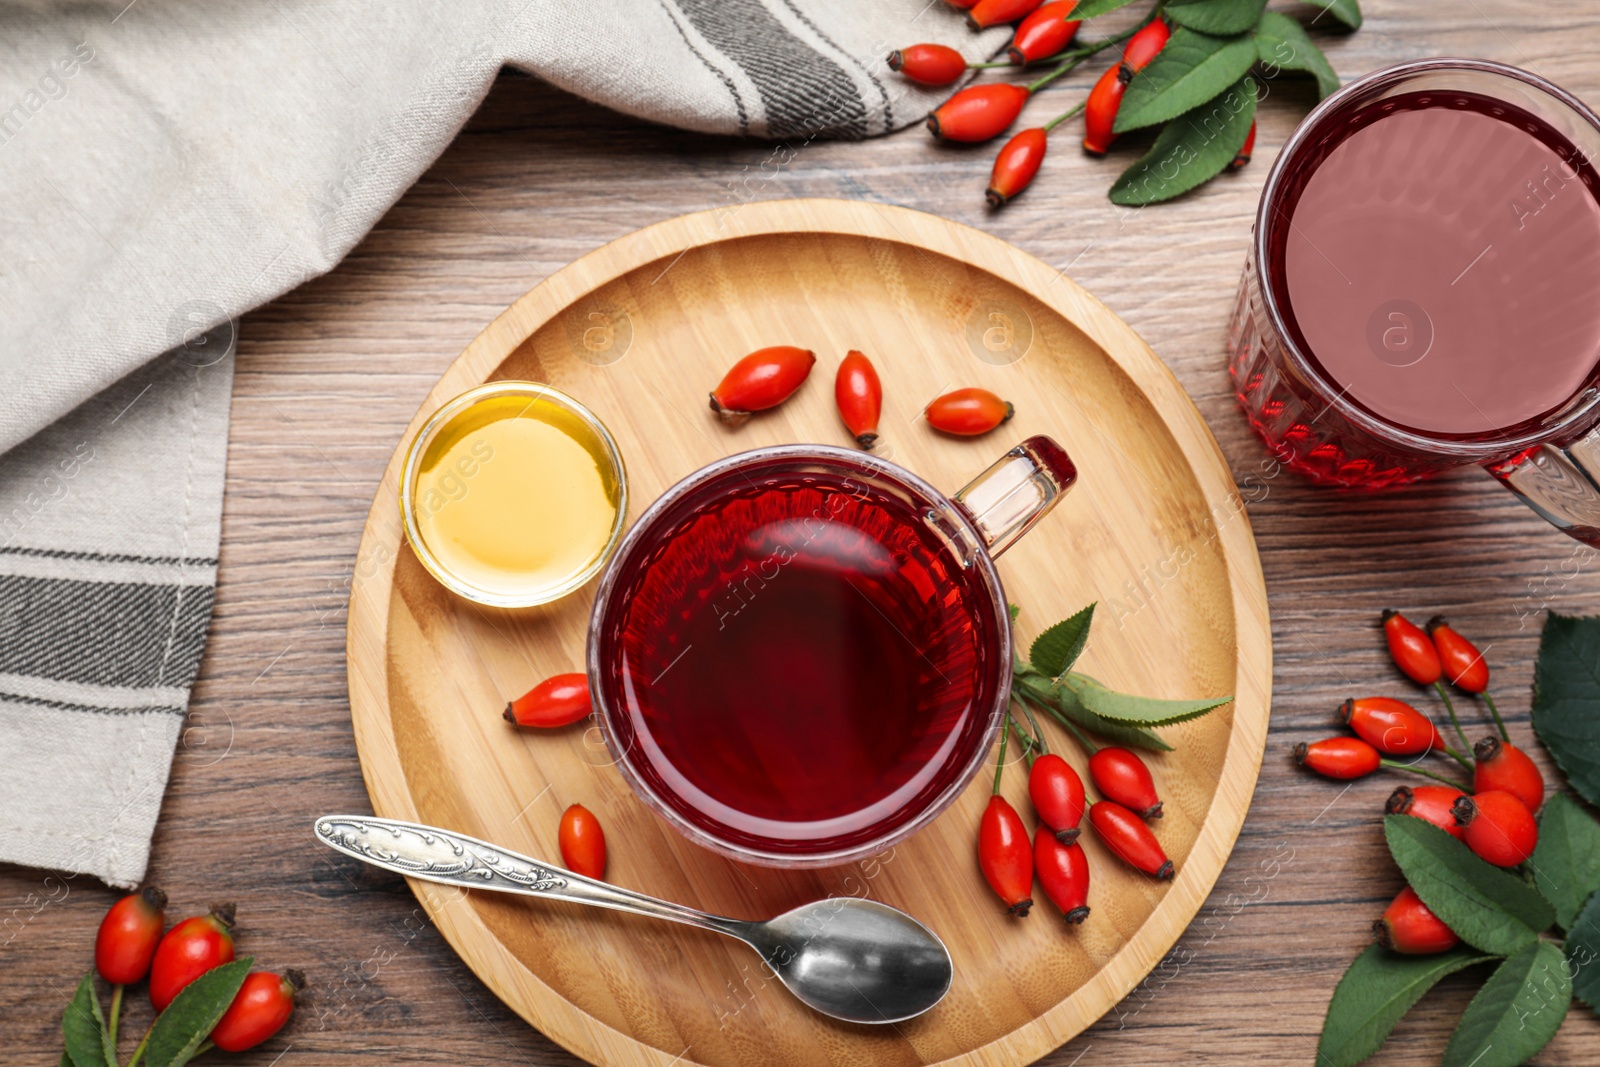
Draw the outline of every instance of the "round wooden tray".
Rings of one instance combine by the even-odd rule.
[[[555,860],[559,812],[575,801],[598,813],[609,835],[610,881],[736,917],[764,917],[829,894],[867,895],[910,911],[946,939],[957,968],[953,990],[935,1010],[907,1024],[877,1028],[834,1023],[794,1002],[746,947],[709,933],[593,909],[412,883],[432,919],[473,970],[519,1015],[577,1055],[595,1063],[657,1065],[1012,1064],[1032,1060],[1077,1035],[1128,993],[1177,941],[1221,871],[1247,811],[1266,737],[1271,671],[1267,603],[1249,522],[1218,447],[1182,388],[1134,331],[1069,279],[997,238],[926,214],[864,202],[809,200],[756,203],[683,217],[633,233],[578,260],[525,295],[478,335],[434,387],[390,463],[371,510],[355,571],[348,635],[350,702],[363,771],[377,815],[430,823]],[[1009,918],[982,881],[973,856],[987,775],[931,826],[878,859],[843,868],[794,873],[737,865],[686,842],[631,796],[593,729],[516,733],[499,716],[505,700],[552,673],[581,669],[592,586],[548,607],[510,613],[472,606],[438,586],[404,544],[396,494],[405,444],[438,404],[490,378],[546,381],[581,399],[611,427],[627,460],[633,514],[688,472],[730,452],[786,441],[851,442],[833,407],[832,373],[848,348],[868,352],[886,385],[882,453],[952,491],[1024,436],[1048,432],[1066,446],[1082,472],[1067,500],[1000,562],[1023,648],[1041,628],[1094,600],[1101,603],[1082,669],[1120,689],[1166,698],[1237,694],[1230,708],[1162,732],[1179,751],[1151,760],[1166,812],[1157,833],[1179,870],[1173,884],[1158,884],[1120,864],[1086,832],[1094,879],[1087,924],[1071,929],[1047,903],[1024,922]],[[707,410],[706,394],[736,357],[771,343],[810,346],[820,357],[811,381],[783,407],[730,430]],[[918,415],[932,397],[959,385],[982,385],[1016,401],[1016,418],[986,437],[964,441],[933,434]],[[1026,814],[1025,773],[1008,770],[1005,791]],[[1083,759],[1058,730],[1051,738],[1082,769]]]

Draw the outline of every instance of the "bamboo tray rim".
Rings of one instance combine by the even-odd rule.
[[[958,1067],[1034,1061],[1084,1031],[1136,987],[1187,929],[1222,871],[1248,811],[1266,742],[1272,673],[1269,611],[1257,548],[1227,462],[1196,407],[1168,368],[1130,326],[1065,274],[991,234],[912,209],[864,201],[799,199],[758,201],[679,216],[624,235],[583,256],[539,283],[488,324],[441,376],[409,423],[377,489],[357,555],[347,622],[347,662],[352,721],[364,780],[377,816],[417,821],[418,815],[392,733],[386,671],[351,653],[359,643],[385,648],[394,574],[403,538],[397,495],[406,444],[440,403],[487,379],[505,358],[545,323],[608,282],[652,263],[679,258],[696,248],[747,238],[799,232],[876,239],[940,254],[986,272],[1036,299],[1080,329],[1137,386],[1169,430],[1207,502],[1232,509],[1216,527],[1215,543],[1227,569],[1234,619],[1236,672],[1232,727],[1215,792],[1186,862],[1143,924],[1084,985],[1026,1023],[984,1045],[938,1063],[938,1067]],[[419,901],[455,951],[500,999],[545,1035],[589,1062],[622,1062],[660,1067],[697,1062],[651,1045],[596,1019],[566,1000],[506,949],[471,908],[445,908],[415,880],[408,879]]]

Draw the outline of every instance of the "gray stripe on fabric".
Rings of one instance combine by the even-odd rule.
[[[0,546],[0,554],[69,560],[81,560],[95,562],[136,563],[215,567],[219,561],[215,558],[187,558],[171,556],[152,556],[132,554],[112,554],[32,548],[17,546]]]
[[[887,133],[893,130],[893,106],[891,97],[882,81],[872,69],[858,57],[850,54],[821,29],[810,16],[806,14],[794,0],[783,0],[784,4],[797,19],[819,38],[841,55],[846,56],[866,77],[877,91],[883,102],[883,132]]]
[[[735,83],[728,75],[709,60],[694,44],[679,22],[679,14],[664,0],[658,0],[687,48],[703,66],[717,76],[727,89],[733,100],[735,106],[741,133],[749,134],[749,119],[747,109]]]
[[[70,682],[114,686],[189,685],[197,670],[211,613],[214,591],[204,586],[110,583],[0,575],[0,672],[36,676]]]
[[[187,715],[187,706],[109,707],[4,694],[0,694],[0,704],[11,703],[102,715],[123,716],[150,714],[173,715],[181,718]]]
[[[866,137],[866,108],[851,77],[838,65],[797,38],[758,0],[676,0],[697,31],[720,52],[740,65],[756,86],[767,113],[767,135],[778,139],[797,135],[812,136],[825,129],[850,137]]]

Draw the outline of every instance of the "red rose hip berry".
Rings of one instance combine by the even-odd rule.
[[[815,362],[813,351],[792,346],[771,346],[751,353],[734,364],[710,396],[710,407],[724,422],[737,423],[744,421],[751,413],[772,408],[781,404],[797,391],[807,378]]]
[[[1168,859],[1151,830],[1135,813],[1112,801],[1099,801],[1090,808],[1089,819],[1097,834],[1116,855],[1132,866],[1159,879],[1166,880],[1173,878],[1175,871],[1174,863]]]
[[[1531,812],[1536,812],[1544,801],[1544,779],[1538,767],[1526,753],[1511,743],[1491,735],[1473,745],[1474,762],[1474,793],[1496,790],[1508,793],[1522,801]]]
[[[1441,785],[1425,785],[1414,787],[1401,785],[1391,794],[1386,803],[1385,810],[1386,814],[1408,815],[1422,819],[1460,839],[1464,838],[1465,829],[1455,821],[1454,804],[1465,795],[1462,791],[1453,787]]]
[[[1515,796],[1504,791],[1492,790],[1456,800],[1453,810],[1457,821],[1464,829],[1463,839],[1472,851],[1487,862],[1503,867],[1514,867],[1526,861],[1534,852],[1538,838],[1537,823],[1527,806]]]
[[[1092,780],[1102,796],[1131,810],[1146,820],[1161,818],[1163,805],[1158,796],[1149,770],[1138,756],[1128,749],[1113,746],[1100,748],[1090,756],[1088,768]]]
[[[233,959],[235,954],[231,930],[235,920],[234,904],[215,905],[208,915],[186,919],[174,926],[162,939],[156,949],[149,974],[149,989],[152,1005],[158,1013],[164,1010],[181,990],[202,974]]]
[[[1442,750],[1445,746],[1444,738],[1430,718],[1403,701],[1381,696],[1346,700],[1338,709],[1339,720],[1348,725],[1362,739],[1384,754],[1405,756],[1422,754],[1433,750]]]
[[[836,374],[835,389],[836,405],[847,428],[861,448],[871,451],[878,438],[878,426],[881,415],[883,394],[880,379],[870,360],[861,351],[851,350],[841,363]]]
[[[1439,654],[1432,639],[1422,630],[1397,611],[1390,609],[1382,613],[1383,627],[1388,648],[1396,665],[1411,679],[1421,685],[1433,685],[1441,678],[1442,670]]]
[[[140,981],[148,973],[164,928],[164,910],[167,900],[165,893],[153,886],[147,886],[137,893],[125,897],[113,904],[100,924],[96,939],[95,954],[96,970],[106,981],[115,985],[126,985]]]
[[[1457,935],[1426,906],[1411,887],[1407,885],[1372,926],[1375,939],[1384,947],[1403,954],[1418,955],[1436,954],[1447,951],[1459,943]]]
[[[1085,809],[1085,790],[1081,778],[1068,762],[1052,752],[1036,758],[1029,773],[1029,792],[1032,805],[1041,822],[1051,830],[1058,841],[1066,845],[1074,842],[1080,834],[1080,822]]]
[[[1090,877],[1088,861],[1081,845],[1062,843],[1046,825],[1041,825],[1036,832],[1034,847],[1035,870],[1046,895],[1061,911],[1068,924],[1081,924],[1089,914],[1087,899]]]
[[[980,869],[991,888],[1007,906],[1012,916],[1025,917],[1032,906],[1031,891],[1034,865],[1032,851],[1026,829],[1015,809],[1002,797],[997,794],[991,797],[981,820],[978,841],[978,855]]]
[[[927,86],[942,86],[951,84],[960,79],[967,69],[966,59],[955,49],[941,44],[916,44],[890,53],[887,62],[890,69],[901,73],[910,80]]]
[[[1347,737],[1333,737],[1310,743],[1299,743],[1294,750],[1296,761],[1324,777],[1343,780],[1362,777],[1377,770],[1381,762],[1381,757],[1377,749],[1363,739]]]
[[[504,718],[515,725],[536,728],[553,728],[568,725],[588,717],[592,711],[591,697],[585,673],[575,672],[555,675],[542,681],[525,694],[505,706]]]
[[[568,807],[560,820],[558,836],[559,848],[567,869],[583,876],[598,880],[603,878],[606,866],[607,852],[605,836],[598,818],[581,805],[574,804]]]
[[[211,1032],[210,1039],[218,1048],[228,1052],[239,1052],[255,1047],[274,1035],[284,1026],[293,1012],[296,995],[306,985],[302,972],[290,969],[282,977],[266,972],[251,972],[246,978],[235,998]]]

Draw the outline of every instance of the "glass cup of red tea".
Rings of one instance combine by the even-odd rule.
[[[1413,481],[1456,466],[1479,463],[1558,529],[1600,546],[1600,193],[1594,161],[1600,146],[1600,118],[1570,94],[1525,71],[1479,60],[1435,59],[1390,66],[1348,85],[1318,106],[1289,139],[1266,180],[1231,330],[1230,367],[1238,398],[1254,430],[1284,465],[1320,483],[1374,489]]]
[[[879,853],[929,823],[957,797],[985,762],[1008,704],[1012,665],[1010,614],[993,559],[1041,519],[1077,477],[1066,451],[1048,437],[1030,437],[950,498],[907,470],[870,454],[823,445],[787,445],[744,452],[706,466],[664,493],[634,524],[602,576],[590,622],[587,666],[600,723],[610,752],[635,794],[690,839],[734,860],[787,868],[845,864]]]

